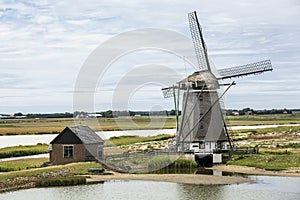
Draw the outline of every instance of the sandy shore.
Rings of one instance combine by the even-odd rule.
[[[247,178],[230,176],[203,175],[201,174],[125,174],[117,173],[113,172],[113,175],[87,175],[87,182],[89,183],[105,181],[118,180],[135,180],[152,181],[169,182],[190,184],[203,185],[222,185],[233,184],[250,183],[254,183],[253,181]],[[252,167],[241,166],[229,165],[216,165],[211,169],[219,171],[233,172],[247,174],[278,176],[295,176],[300,177],[300,170],[271,171],[269,171]]]
[[[207,175],[191,174],[125,174],[115,173],[112,175],[89,175],[86,182],[90,183],[103,181],[120,180],[132,180],[155,181],[164,182],[183,183],[187,184],[208,185],[222,185],[233,184],[250,183],[254,182],[249,179],[240,177],[218,176]]]

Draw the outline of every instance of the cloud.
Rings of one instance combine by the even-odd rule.
[[[118,0],[88,0],[83,4],[78,1],[22,1],[0,1],[0,66],[1,100],[2,110],[19,109],[22,104],[34,112],[35,105],[40,112],[42,105],[53,105],[44,107],[46,111],[70,109],[72,102],[71,94],[62,91],[73,91],[76,78],[81,66],[89,54],[100,44],[112,37],[125,31],[148,27],[165,28],[179,32],[190,37],[187,18],[187,13],[196,9],[201,23],[210,58],[215,64],[217,68],[229,67],[271,58],[275,70],[271,73],[237,79],[238,84],[228,95],[231,106],[243,107],[243,101],[247,102],[248,106],[266,107],[271,105],[275,107],[281,107],[285,105],[281,96],[293,96],[285,103],[292,107],[297,107],[299,96],[298,90],[300,85],[298,76],[300,55],[299,21],[300,15],[300,3],[296,0],[268,0],[264,1],[254,0],[228,1],[216,0],[206,1],[202,0],[183,1],[177,0],[157,1],[142,1],[134,0],[125,2]],[[132,67],[139,64],[152,63],[170,65],[182,75],[190,74],[194,70],[188,64],[173,56],[157,55],[145,53],[139,57],[130,56],[120,59],[111,70],[102,87],[97,90],[97,95],[110,90]],[[153,99],[154,103],[160,101],[156,93],[147,94],[143,92],[135,99],[145,96],[145,100]],[[268,105],[265,100],[273,97],[276,101]],[[109,103],[103,102],[101,109],[108,109]],[[268,92],[268,98],[258,94],[264,91]],[[139,103],[137,107],[143,110],[143,104]],[[19,106],[14,108],[13,104],[7,102],[12,102]],[[101,106],[101,101],[96,103]],[[172,101],[169,107],[172,108]]]

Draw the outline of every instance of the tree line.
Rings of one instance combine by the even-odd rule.
[[[173,108],[172,110],[152,111],[114,111],[110,110],[98,112],[90,113],[82,111],[76,111],[73,113],[68,112],[62,113],[34,113],[24,114],[20,112],[15,113],[10,115],[6,114],[0,114],[1,119],[2,118],[57,118],[70,118],[74,117],[87,118],[91,117],[104,118],[125,117],[140,116],[176,116],[176,112]],[[244,108],[239,110],[237,109],[228,109],[224,110],[227,115],[255,115],[276,114],[291,114],[295,112],[300,113],[300,109],[272,109],[256,110],[249,108]],[[181,111],[179,111],[179,115],[181,115]]]

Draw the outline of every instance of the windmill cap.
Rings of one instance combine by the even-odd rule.
[[[193,83],[197,83],[197,85],[201,85],[205,84],[206,85],[206,89],[218,89],[219,87],[219,85],[216,77],[212,73],[207,70],[205,71],[199,71],[195,72],[179,82],[181,84]]]

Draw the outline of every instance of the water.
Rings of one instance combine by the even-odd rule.
[[[0,162],[5,161],[17,160],[21,159],[36,158],[47,158],[51,157],[49,155],[49,153],[44,153],[46,154],[39,154],[35,155],[27,156],[13,157],[0,159]]]
[[[45,143],[49,144],[57,135],[58,134],[44,134],[42,135],[22,135],[4,136],[0,136],[0,148],[12,146],[25,145],[34,145],[38,143]],[[109,139],[109,138],[114,136],[129,135],[134,135],[146,137],[147,136],[152,136],[162,134],[175,134],[175,129],[164,129],[160,130],[137,130],[117,131],[109,131],[97,132],[98,135],[104,139]]]
[[[22,200],[26,199],[37,200],[50,200],[54,199],[65,200],[93,199],[110,200],[116,199],[119,200],[154,200],[170,200],[193,200],[197,199],[214,200],[237,200],[244,199],[242,200],[255,199],[262,200],[266,199],[279,200],[287,199],[292,200],[300,200],[300,178],[290,177],[251,176],[250,178],[256,180],[257,184],[246,184],[219,186],[203,186],[187,184],[182,184],[162,182],[144,181],[110,181],[103,184],[89,185],[66,187],[40,188],[36,188],[0,194],[0,200]]]
[[[252,129],[256,129],[271,128],[284,127],[289,126],[293,127],[291,126],[300,126],[300,124],[284,124],[280,125],[262,125],[246,126],[232,126],[228,128],[231,130],[239,130]]]

